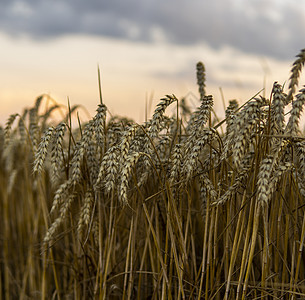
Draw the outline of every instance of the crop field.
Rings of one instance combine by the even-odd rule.
[[[222,120],[217,117],[213,108],[213,96],[208,94],[205,84],[205,68],[201,61],[196,65],[199,107],[192,111],[187,99],[179,99],[174,95],[166,95],[156,107],[150,119],[140,125],[129,119],[111,115],[107,110],[107,99],[103,99],[100,85],[100,99],[95,115],[87,122],[81,122],[78,113],[79,106],[63,108],[45,94],[37,98],[32,108],[25,109],[23,113],[10,115],[0,135],[0,299],[276,299],[305,299],[305,137],[300,128],[301,113],[305,104],[305,90],[299,80],[305,61],[305,49],[302,49],[292,64],[291,75],[285,83],[274,82],[271,94],[264,98],[259,92],[241,106],[237,100],[231,99]],[[54,113],[62,117],[53,118]]]

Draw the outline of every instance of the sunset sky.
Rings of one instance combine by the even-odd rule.
[[[229,99],[236,98],[241,102],[246,101],[262,88],[266,76],[267,96],[275,80],[282,84],[288,79],[291,65],[299,51],[305,47],[305,0],[217,0],[213,1],[197,0],[110,0],[46,0],[42,1],[32,0],[17,1],[13,0],[1,0],[0,5],[0,43],[1,47],[0,64],[0,124],[4,123],[9,114],[22,111],[24,107],[31,106],[40,94],[47,93],[60,103],[66,104],[68,96],[72,104],[84,104],[92,115],[98,103],[97,65],[100,66],[104,101],[111,113],[132,117],[141,122],[144,118],[145,101],[151,97],[154,106],[164,94],[175,94],[179,99],[190,92],[197,94],[195,65],[199,60],[206,65],[207,84],[207,92],[214,96],[218,113],[223,114],[219,86],[223,91],[226,103]]]

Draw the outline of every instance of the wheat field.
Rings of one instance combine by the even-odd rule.
[[[101,93],[96,113],[88,122],[81,122],[77,114],[78,106],[62,108],[46,95],[38,97],[33,106],[22,113],[10,115],[4,128],[0,128],[0,299],[305,299],[305,255],[303,251],[305,234],[305,137],[299,127],[301,115],[305,101],[305,88],[299,89],[299,78],[305,62],[305,48],[295,58],[287,84],[274,82],[269,99],[257,94],[240,106],[236,100],[230,100],[223,120],[219,120],[213,111],[213,96],[206,93],[204,64],[196,64],[200,106],[192,112],[187,100],[170,94],[161,99],[151,118],[140,125],[128,119],[110,115]],[[59,112],[60,121],[54,121],[53,112]]]

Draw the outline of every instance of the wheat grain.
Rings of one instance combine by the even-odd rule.
[[[9,141],[10,137],[10,133],[12,125],[19,114],[14,114],[10,115],[5,125],[4,132],[5,140],[5,144],[7,145]]]
[[[73,188],[73,183],[72,179],[69,179],[60,185],[55,194],[50,212],[51,214],[60,207],[63,201],[68,195],[70,193],[72,186]]]
[[[91,190],[88,190],[85,195],[84,199],[83,204],[80,210],[80,214],[78,222],[77,231],[80,238],[82,237],[84,227],[89,225],[90,220],[92,212],[91,210],[93,205],[94,199],[93,195]]]
[[[130,147],[129,151],[132,152],[143,152],[145,148],[145,144],[147,141],[147,137],[142,129],[143,128],[138,127],[135,132],[135,136],[130,145]]]
[[[99,245],[99,224],[97,220],[98,219],[94,219],[92,224],[92,228],[93,238],[96,246]]]
[[[87,150],[87,148],[90,143],[95,137],[95,122],[92,120],[90,120],[85,126],[83,132],[82,131],[82,136],[81,140],[82,146],[86,152]]]
[[[303,179],[305,179],[305,142],[297,142],[293,144],[296,150],[295,153],[296,153],[297,161],[298,171],[299,169],[300,174],[302,174],[300,178]]]
[[[285,129],[285,133],[288,135],[296,136],[299,132],[299,121],[301,114],[303,110],[303,106],[305,102],[305,88],[302,88],[296,96],[296,100],[294,101],[293,102],[292,106],[293,106],[291,111],[288,123]]]
[[[159,155],[159,157],[161,160],[162,161],[167,162],[168,156],[169,156],[170,144],[172,141],[170,136],[169,135],[165,135],[160,138],[155,148]]]
[[[98,106],[97,113],[94,118],[93,120],[94,122],[94,126],[96,137],[97,143],[99,147],[103,147],[104,143],[105,122],[106,118],[107,107],[103,104],[99,104]]]
[[[209,117],[213,104],[213,98],[210,94],[202,99],[202,103],[196,115],[196,119],[189,121],[193,123],[187,130],[189,130],[190,134],[186,140],[184,144],[184,150],[185,156],[184,160],[186,160],[188,156],[192,155],[191,161],[195,162],[197,161],[196,157],[198,157],[200,151],[201,146],[199,144],[198,140],[202,139],[205,134],[209,133],[209,130],[206,130],[204,127]],[[190,168],[189,166],[190,171],[185,173],[191,173],[194,164],[191,163]],[[185,165],[184,169],[189,168]],[[194,154],[188,154],[193,153]]]
[[[190,125],[188,125],[187,130],[190,134],[190,136],[188,139],[190,142],[192,139],[196,139],[197,136],[200,135],[200,131],[203,129],[207,122],[209,118],[213,105],[213,98],[211,95],[207,95],[201,100],[201,104],[199,108],[195,113],[194,118],[189,121]]]
[[[73,183],[76,184],[80,182],[82,177],[82,165],[85,154],[87,158],[87,166],[89,169],[90,178],[92,183],[96,180],[97,174],[97,161],[95,156],[96,152],[96,148],[94,144],[94,123],[91,119],[85,126],[82,135],[81,140],[76,143],[73,155],[71,162],[72,178]]]
[[[192,148],[191,149],[189,145],[189,151],[188,149],[189,154],[184,159],[183,170],[183,174],[185,174],[185,177],[187,183],[193,175],[193,173],[196,168],[199,158],[199,156],[202,150],[206,145],[211,143],[212,141],[216,136],[215,131],[214,131],[210,129],[205,129],[201,131],[201,137],[197,139]]]
[[[149,135],[153,138],[157,137],[159,130],[160,132],[161,127],[161,123],[163,120],[163,115],[165,111],[165,110],[169,105],[178,100],[175,95],[166,95],[166,97],[161,99],[162,100],[158,103],[157,107],[154,112],[153,117],[151,121],[151,127],[150,125]]]
[[[226,135],[230,135],[229,134],[232,130],[232,126],[236,117],[236,112],[239,106],[237,100],[234,99],[229,101],[229,105],[226,110],[225,112],[226,120],[226,126],[227,124],[226,131]]]
[[[109,156],[107,158],[105,168],[106,166],[105,183],[105,192],[109,194],[116,189],[115,188],[115,187],[118,180],[118,172],[120,168],[118,161],[119,156],[118,155],[118,149],[119,148],[115,147],[109,152]]]
[[[195,130],[199,130],[205,126],[210,116],[213,105],[213,96],[211,95],[207,95],[202,98],[202,102],[200,108],[199,107],[199,112],[197,120],[195,121],[196,125],[194,126],[196,126]]]
[[[201,188],[206,190],[210,196],[212,201],[210,202],[215,202],[217,198],[218,194],[212,182],[208,177],[206,174],[203,174],[199,177]]]
[[[118,153],[119,147],[117,146],[111,146],[105,154],[102,160],[97,178],[97,179],[94,186],[96,191],[97,190],[101,190],[103,182],[106,181],[107,187],[107,192],[110,192],[114,187],[117,180],[117,174],[119,167],[119,157]],[[107,180],[104,179],[107,178]]]
[[[120,202],[124,205],[128,204],[127,190],[128,186],[129,179],[131,171],[134,166],[139,158],[141,154],[142,153],[137,153],[135,152],[131,154],[126,158],[126,161],[121,171],[121,181],[119,191],[119,198]]]
[[[232,150],[234,143],[235,134],[234,125],[236,121],[236,111],[238,107],[238,102],[235,100],[229,100],[229,105],[226,110],[225,114],[226,118],[226,130],[225,137],[222,154],[220,159],[223,160],[227,158]]]
[[[37,98],[35,102],[35,107],[33,108],[37,111],[35,112],[38,113],[39,108],[44,96],[45,95],[42,95],[38,97]]]
[[[274,158],[270,156],[262,160],[258,176],[258,180],[257,184],[258,186],[257,193],[258,191],[257,200],[259,204],[267,206],[275,190],[278,183],[282,177],[284,173],[288,172],[293,166],[291,162],[283,161],[284,157],[281,161],[277,161],[278,156]]]
[[[60,226],[61,222],[61,218],[59,216],[52,224],[50,228],[48,230],[43,240],[43,244],[46,245],[48,245],[53,238],[54,235],[59,226]]]
[[[35,157],[33,171],[38,173],[38,175],[41,171],[46,157],[49,144],[50,141],[53,135],[54,127],[49,127],[45,132],[40,142],[37,150],[35,154]]]
[[[53,142],[54,140],[53,145],[51,153],[51,166],[52,170],[51,179],[52,183],[56,185],[60,176],[60,172],[63,161],[63,139],[66,128],[66,124],[62,122],[55,128],[54,133]]]
[[[250,101],[242,110],[237,116],[234,125],[233,147],[232,151],[233,161],[238,168],[241,160],[241,159],[249,147],[251,138],[253,131],[258,124],[260,120],[261,108],[262,107],[267,104],[265,98],[255,98],[254,101]]]
[[[75,146],[73,157],[71,161],[71,169],[72,173],[71,178],[74,185],[80,182],[82,176],[82,172],[81,168],[84,155],[84,150],[83,143],[82,141],[78,141]]]
[[[38,133],[39,135],[38,128],[38,117],[36,108],[33,108],[29,110],[29,133],[32,143],[32,145],[34,153],[36,152],[38,141]]]
[[[173,152],[171,160],[171,164],[169,180],[171,184],[172,184],[180,178],[181,169],[183,164],[183,161],[182,144],[176,144],[173,150]]]
[[[19,117],[18,126],[19,134],[20,136],[20,140],[22,144],[26,144],[26,130],[24,120],[26,119],[26,115],[28,111],[26,109],[20,118]]]
[[[287,173],[289,171],[293,168],[293,164],[292,163],[288,161],[287,162],[283,161],[285,162],[280,162],[280,163],[274,170],[271,179],[269,183],[269,192],[270,196],[269,199],[270,199],[275,190],[278,183],[283,176],[283,174]]]
[[[259,204],[263,205],[267,205],[269,200],[271,196],[271,191],[269,187],[272,171],[272,166],[273,160],[271,156],[269,156],[262,160],[259,170],[258,176],[257,189],[257,200]]]
[[[200,100],[201,99],[203,99],[206,94],[205,89],[205,68],[203,63],[202,62],[198,62],[196,66],[197,72],[197,83],[199,87]]]
[[[285,104],[287,104],[292,101],[293,96],[296,90],[296,86],[298,85],[298,82],[303,65],[304,67],[305,59],[305,49],[302,49],[298,55],[296,56],[298,57],[293,64],[293,66],[291,70],[291,73],[289,85],[289,89]]]
[[[275,82],[273,86],[272,95],[273,93],[273,100],[271,106],[271,118],[270,135],[282,135],[284,132],[285,120],[284,111],[286,96],[283,92],[282,90],[282,86],[276,82]],[[272,137],[271,142],[272,147],[276,147],[279,143],[278,139]]]
[[[75,198],[75,194],[72,194],[68,196],[68,197],[62,204],[60,208],[60,214],[58,218],[53,222],[51,226],[48,230],[44,238],[44,241],[43,241],[45,245],[49,243],[54,237],[54,235],[58,229],[61,224],[66,220],[68,212]]]
[[[116,123],[112,122],[108,124],[107,129],[107,138],[108,148],[110,148],[113,146],[118,144],[122,136],[122,131],[123,131],[120,125]]]
[[[98,167],[97,169],[98,162],[97,151],[95,139],[96,123],[95,121],[89,121],[87,125],[85,127],[83,133],[81,142],[81,146],[84,150],[86,154],[86,158],[87,166],[89,170],[90,178],[91,183],[94,183],[96,181],[98,174]]]
[[[119,146],[120,154],[119,161],[119,165],[122,166],[123,166],[126,160],[130,147],[130,146],[136,130],[137,124],[132,124],[127,128],[122,137]]]

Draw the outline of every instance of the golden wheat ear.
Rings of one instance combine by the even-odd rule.
[[[297,85],[298,85],[300,75],[303,67],[305,63],[305,49],[302,49],[298,55],[297,54],[297,59],[294,61],[293,66],[291,70],[291,75],[289,80],[288,93],[286,100],[286,104],[287,103],[291,102],[295,93]]]

